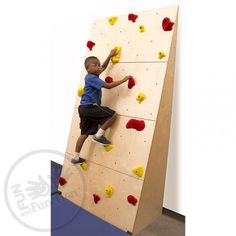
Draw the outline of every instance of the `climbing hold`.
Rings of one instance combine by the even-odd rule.
[[[134,23],[138,17],[139,16],[131,13],[128,15],[128,20],[132,21]]]
[[[94,47],[95,43],[91,41],[88,41],[87,43],[87,47],[88,47],[91,52],[93,47]]]
[[[138,166],[132,170],[133,173],[140,177],[142,177],[144,170],[144,169],[141,165],[139,166]]]
[[[112,63],[118,63],[120,58],[121,50],[121,46],[115,46],[116,51],[118,54],[117,55],[112,57],[111,59]]]
[[[139,92],[136,99],[139,103],[140,104],[145,98],[145,97],[144,93],[140,92]]]
[[[109,17],[108,20],[108,21],[110,25],[114,25],[116,22],[118,18],[119,17],[114,16],[113,17]]]
[[[173,27],[174,23],[173,21],[172,23],[168,17],[165,17],[162,22],[162,27],[164,31],[171,31]]]
[[[108,197],[111,197],[113,193],[113,189],[112,186],[109,185],[105,187],[105,192]]]
[[[93,194],[93,196],[95,204],[99,203],[97,202],[101,200],[100,196],[96,194]]]
[[[81,165],[81,167],[83,170],[87,170],[88,164],[85,162],[84,161]]]
[[[105,79],[106,82],[108,83],[112,83],[113,82],[113,78],[109,76],[108,75]]]
[[[80,87],[80,89],[79,87],[77,93],[80,98],[84,92],[84,87]]]
[[[60,177],[59,180],[59,184],[62,186],[66,184],[67,182],[67,181],[64,177]]]
[[[135,81],[133,77],[129,78],[128,85],[129,90],[130,89],[135,85]]]
[[[128,202],[133,205],[135,206],[138,200],[137,199],[137,198],[132,195],[129,195],[127,198]]]
[[[158,56],[158,57],[160,60],[165,57],[166,57],[166,55],[163,51],[159,51]]]
[[[127,122],[126,127],[127,129],[131,129],[129,128],[136,129],[138,131],[142,131],[145,127],[145,122],[142,120],[131,119]]]
[[[139,28],[140,32],[145,32],[145,27],[142,25],[140,25]]]
[[[104,148],[104,150],[108,152],[112,150],[113,146],[112,144],[108,144],[110,145],[105,145]]]

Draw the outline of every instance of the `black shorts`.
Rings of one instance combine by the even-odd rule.
[[[91,104],[92,105],[80,105],[78,108],[79,115],[80,117],[80,124],[81,134],[83,135],[85,134],[90,135],[95,134],[98,130],[98,125],[102,125],[104,123],[109,119],[115,114],[115,111],[111,110],[110,108]]]

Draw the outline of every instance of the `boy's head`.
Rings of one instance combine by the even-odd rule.
[[[87,57],[84,62],[84,64],[85,68],[88,73],[92,73],[98,75],[101,73],[101,69],[100,62],[98,58],[94,56],[89,56],[91,57]]]

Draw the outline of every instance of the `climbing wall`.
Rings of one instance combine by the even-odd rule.
[[[85,142],[80,155],[87,160],[87,166],[72,165],[70,161],[74,154],[77,139],[80,135],[78,109],[80,101],[80,95],[83,91],[85,70],[82,71],[78,95],[76,99],[70,132],[61,176],[59,189],[66,198],[95,215],[125,231],[134,235],[151,223],[162,213],[162,209],[169,140],[173,87],[173,79],[175,63],[175,51],[177,27],[178,9],[177,5],[138,13],[130,13],[126,15],[111,17],[95,21],[92,26],[91,33],[88,40],[85,57],[93,55],[97,56],[101,61],[105,59],[111,49],[117,46],[122,47],[118,63],[110,63],[107,70],[99,77],[107,81],[111,80],[115,81],[132,74],[134,81],[133,87],[130,81],[110,90],[103,89],[103,97],[102,104],[115,110],[119,115],[114,125],[106,131],[106,137],[112,141],[112,145],[105,147],[93,143],[90,136]]]

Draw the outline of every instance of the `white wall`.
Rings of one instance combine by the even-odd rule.
[[[85,53],[85,45],[87,41],[92,20],[109,16],[141,11],[171,5],[180,4],[176,76],[170,148],[164,206],[187,216],[187,229],[188,235],[216,235],[233,235],[234,227],[234,216],[230,217],[228,210],[235,211],[235,205],[236,193],[227,191],[235,188],[235,149],[236,131],[235,124],[236,116],[235,105],[236,95],[235,91],[236,79],[234,68],[235,64],[236,47],[235,22],[235,5],[233,0],[224,2],[183,0],[178,3],[174,1],[141,0],[97,1],[88,1],[81,5],[81,1],[33,1],[28,0],[16,1],[0,1],[0,125],[1,157],[4,162],[0,178],[4,179],[10,167],[19,156],[36,149],[49,148],[64,152],[66,147],[76,94]],[[16,223],[6,208],[2,208],[1,214],[9,224],[3,225],[10,234],[16,232],[23,235],[32,235],[32,231]],[[223,218],[227,215],[228,222],[224,223]],[[1,194],[1,206],[5,202]],[[33,235],[39,234],[33,231]]]

